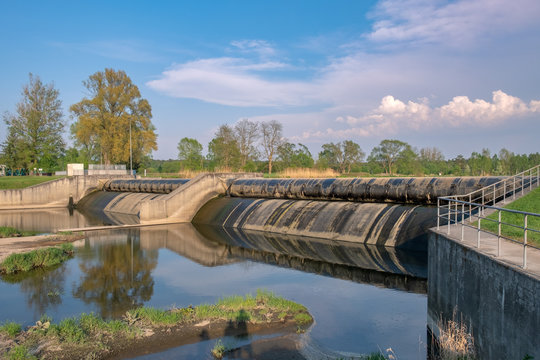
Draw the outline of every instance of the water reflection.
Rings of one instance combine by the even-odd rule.
[[[39,268],[33,271],[25,273],[21,273],[10,275],[3,275],[2,280],[8,283],[15,284],[19,284],[21,292],[24,293],[28,307],[34,310],[34,317],[37,318],[62,304],[62,297],[64,293],[66,270],[65,264],[48,269]]]
[[[82,274],[80,282],[73,292],[73,296],[89,304],[91,303],[97,305],[100,315],[106,318],[119,317],[131,308],[141,306],[152,297],[154,289],[154,281],[151,273],[157,265],[158,255],[157,250],[141,248],[138,229],[133,229],[126,232],[112,232],[105,234],[97,232],[89,234],[84,246],[79,253],[80,260],[79,265]]]

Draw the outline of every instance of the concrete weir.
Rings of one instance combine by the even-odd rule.
[[[352,242],[412,249],[425,251],[427,247],[426,231],[435,224],[436,208],[406,205],[345,202],[269,199],[231,198],[219,198],[210,201],[199,211],[193,221],[197,224],[204,224],[227,228],[234,228],[313,237]]]

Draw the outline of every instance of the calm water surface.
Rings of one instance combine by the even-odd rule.
[[[212,302],[225,295],[255,293],[257,289],[263,288],[305,305],[314,317],[315,323],[305,336],[309,342],[322,349],[357,354],[374,352],[391,347],[400,359],[425,359],[427,299],[424,291],[410,292],[386,288],[380,285],[386,283],[393,287],[401,281],[399,275],[388,274],[389,281],[381,280],[381,273],[359,269],[353,264],[330,264],[321,259],[303,261],[297,254],[276,254],[267,249],[247,249],[230,244],[231,239],[208,238],[190,224],[123,230],[112,230],[87,233],[87,238],[76,243],[77,250],[74,258],[54,269],[36,271],[23,276],[2,277],[0,284],[0,321],[11,320],[28,325],[33,324],[43,314],[49,315],[56,321],[86,312],[93,312],[108,318],[120,317],[126,310],[143,305],[164,308]],[[10,225],[47,232],[63,227],[96,223],[77,213],[71,215],[63,210],[54,212],[0,213],[0,225]],[[215,340],[189,345],[144,357],[153,359],[181,356],[209,359],[209,351]],[[366,251],[331,242],[321,243],[330,258],[344,258],[348,254],[362,255]],[[299,249],[309,247],[309,242],[293,240]],[[281,240],[274,235],[272,242],[292,243],[287,237]],[[357,279],[374,279],[371,284],[362,283]],[[413,268],[418,270],[419,264],[414,264]]]

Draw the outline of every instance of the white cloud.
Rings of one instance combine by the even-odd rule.
[[[406,103],[390,95],[383,97],[379,106],[363,116],[355,117],[350,115],[337,117],[335,122],[349,124],[349,128],[336,130],[329,128],[324,131],[303,132],[302,139],[330,137],[345,138],[353,135],[362,137],[395,135],[407,130],[426,132],[435,129],[454,127],[480,128],[497,125],[503,122],[511,121],[517,117],[521,117],[540,112],[540,101],[533,100],[528,105],[520,99],[498,90],[493,92],[491,102],[480,99],[472,101],[466,96],[456,96],[447,104],[437,107],[430,107],[427,99],[423,98],[418,102],[410,101]]]
[[[235,106],[297,106],[309,104],[314,101],[312,87],[307,83],[295,81],[273,81],[264,79],[258,72],[287,68],[287,64],[272,61],[262,62],[255,62],[240,58],[212,58],[194,61],[175,66],[163,73],[160,79],[150,81],[146,84],[153,89],[174,97],[183,98],[191,98],[224,105]]]
[[[276,51],[267,41],[261,40],[241,40],[237,41],[230,42],[232,46],[244,53],[255,53],[261,57],[266,58],[271,57],[276,55]]]
[[[502,0],[459,0],[455,1],[437,0],[384,0],[379,3],[372,15],[376,20],[373,30],[367,37],[375,42],[399,42],[440,43],[449,44],[454,46],[469,45],[476,39],[493,34],[507,33],[523,29],[536,24],[540,15],[540,3],[536,0],[516,0],[512,1]]]

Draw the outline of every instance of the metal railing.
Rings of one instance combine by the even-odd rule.
[[[501,256],[501,240],[506,240],[523,245],[523,258],[522,267],[527,269],[527,251],[528,247],[539,248],[528,242],[529,234],[535,233],[540,234],[540,229],[530,227],[529,217],[540,218],[539,214],[507,209],[495,206],[498,200],[505,203],[508,198],[514,199],[520,191],[524,194],[527,189],[531,190],[540,185],[540,164],[530,169],[511,177],[467,194],[442,197],[437,198],[437,229],[440,230],[441,222],[446,222],[447,231],[450,235],[450,224],[461,224],[461,241],[464,241],[464,231],[465,227],[476,229],[477,236],[476,247],[480,249],[480,241],[482,232],[497,236],[497,257]],[[519,214],[523,216],[523,226],[501,221],[503,213]],[[519,229],[523,234],[522,241],[502,234],[502,226]],[[482,228],[482,221],[497,223],[497,233]],[[487,217],[492,213],[498,213],[497,220]]]

